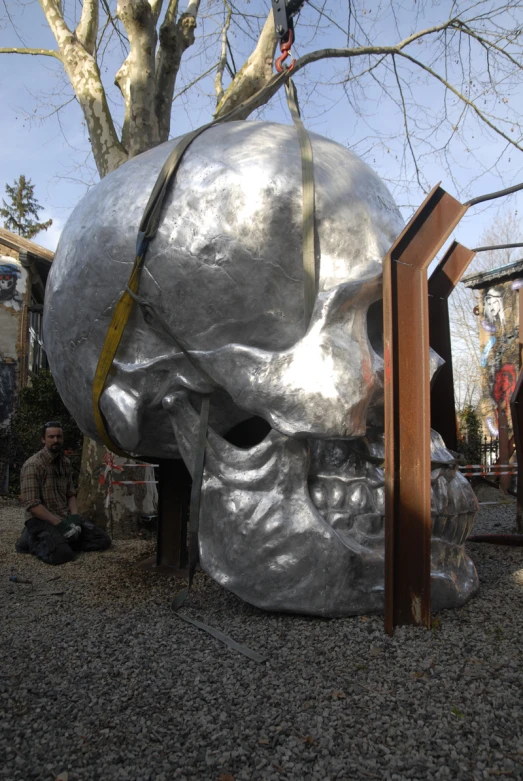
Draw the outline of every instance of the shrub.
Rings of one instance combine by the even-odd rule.
[[[463,454],[467,464],[480,464],[482,456],[482,433],[481,420],[477,410],[473,407],[467,404],[458,414],[460,436],[458,440],[458,451]]]
[[[19,474],[24,461],[41,448],[41,428],[46,421],[57,420],[62,423],[64,435],[64,449],[71,461],[76,483],[80,469],[83,435],[59,396],[51,371],[43,370],[32,378],[32,383],[20,392],[16,409],[7,428],[0,430],[0,450],[3,462],[9,463],[9,494],[19,494]]]

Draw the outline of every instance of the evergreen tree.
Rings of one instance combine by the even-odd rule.
[[[469,464],[478,464],[482,463],[482,447],[481,418],[476,408],[470,405],[466,405],[458,414],[458,418],[460,434],[458,445],[458,451],[464,455],[465,461]]]
[[[0,214],[4,219],[4,227],[26,238],[30,239],[43,230],[47,230],[52,224],[52,218],[42,223],[38,222],[39,211],[42,207],[36,200],[34,196],[34,186],[24,175],[20,175],[19,179],[14,182],[13,186],[6,185],[6,191],[9,197],[10,203],[3,200],[3,208],[0,208]]]

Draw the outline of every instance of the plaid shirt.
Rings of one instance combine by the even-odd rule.
[[[68,502],[69,498],[77,494],[73,484],[70,460],[61,454],[55,455],[48,448],[44,447],[25,462],[22,468],[20,481],[21,487],[21,499],[26,509],[26,520],[32,516],[29,509],[41,503],[52,513],[61,519],[65,518],[69,511]]]

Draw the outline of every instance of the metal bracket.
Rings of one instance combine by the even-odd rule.
[[[445,362],[434,379],[431,390],[431,425],[442,437],[448,449],[456,451],[457,444],[456,416],[454,394],[454,385],[449,318],[448,298],[455,288],[474,256],[475,252],[454,241],[432,274],[428,282],[429,304],[429,336],[430,346]]]
[[[289,26],[289,22],[285,0],[272,0],[272,5],[274,18],[275,30],[276,34],[279,39],[283,39],[288,32]]]
[[[272,0],[272,5],[274,18],[275,30],[277,37],[281,40],[285,39],[289,30],[293,28],[292,16],[299,12],[304,4],[305,0]]]
[[[429,343],[429,315],[427,270],[430,263],[468,208],[436,185],[386,255],[383,262],[384,340],[385,358],[385,631],[391,635],[395,625],[412,624],[430,627],[431,492],[430,473],[431,453]]]

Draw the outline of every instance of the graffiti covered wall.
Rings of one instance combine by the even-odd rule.
[[[0,428],[7,425],[14,409],[17,390],[19,382],[19,372],[22,344],[24,305],[28,285],[27,273],[17,258],[4,255],[0,255]]]
[[[521,282],[509,280],[480,290],[480,298],[479,305],[482,382],[481,410],[483,423],[484,434],[495,437],[499,435],[498,418],[498,403],[506,402],[510,422],[509,401],[516,384],[519,368],[519,333],[518,290]]]

